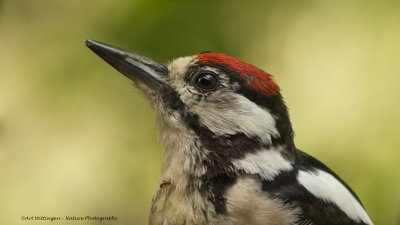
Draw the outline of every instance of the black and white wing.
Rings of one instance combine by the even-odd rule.
[[[353,191],[333,172],[327,167],[316,159],[298,150],[298,156],[293,170],[287,171],[283,171],[271,181],[264,180],[262,184],[262,189],[275,197],[280,199],[289,204],[302,209],[299,224],[304,225],[371,225],[373,224],[364,209],[360,201]]]

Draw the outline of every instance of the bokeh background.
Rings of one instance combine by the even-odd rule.
[[[397,224],[400,210],[400,140],[399,136],[400,108],[400,2],[385,0],[378,1],[366,0],[245,1],[227,0],[216,1],[146,0],[83,1],[79,0],[0,0],[0,224],[146,224],[152,196],[158,184],[161,159],[161,144],[157,140],[152,109],[138,90],[125,78],[86,48],[83,40],[90,38],[122,47],[164,62],[180,56],[195,54],[207,50],[226,53],[249,62],[275,75],[290,110],[298,147],[322,160],[342,177],[358,194],[375,224]],[[70,222],[22,221],[20,216],[87,216],[119,216],[119,222]]]

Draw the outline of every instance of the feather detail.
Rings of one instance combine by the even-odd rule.
[[[264,93],[268,97],[275,95],[279,92],[279,87],[274,80],[272,75],[263,71],[255,66],[245,62],[237,58],[229,56],[225,54],[209,53],[204,53],[195,55],[201,62],[206,63],[216,63],[223,64],[233,69],[239,73],[241,77],[249,87],[256,91]]]

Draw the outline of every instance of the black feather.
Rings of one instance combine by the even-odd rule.
[[[312,171],[318,169],[326,172],[332,175],[346,187],[350,191],[357,201],[361,204],[358,198],[348,185],[326,166],[315,158],[299,150],[296,150],[297,158],[294,166],[294,170],[281,173],[271,181],[264,180],[262,183],[262,190],[269,193],[272,196],[282,200],[286,203],[302,209],[302,213],[300,216],[300,224],[331,225],[367,225],[364,223],[355,221],[348,216],[338,207],[334,204],[322,200],[313,195],[299,183],[296,176],[300,170],[305,171]]]

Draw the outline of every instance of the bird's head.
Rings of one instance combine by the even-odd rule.
[[[88,40],[87,44],[95,53],[126,76],[135,82],[136,86],[141,89],[150,100],[156,112],[158,125],[162,133],[162,139],[168,139],[169,134],[178,133],[182,137],[189,137],[198,140],[196,143],[197,147],[206,149],[211,152],[218,152],[224,157],[240,157],[247,152],[266,147],[277,145],[285,145],[287,149],[293,148],[293,134],[287,110],[277,85],[272,76],[258,68],[239,59],[222,54],[206,52],[191,56],[178,58],[166,65],[157,63],[146,57],[141,56],[105,44]]]

